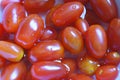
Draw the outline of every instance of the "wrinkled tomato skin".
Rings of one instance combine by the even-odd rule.
[[[88,22],[84,19],[79,19],[75,22],[75,26],[83,35],[84,37],[84,34],[87,30],[89,27],[89,26]]]
[[[32,80],[62,80],[62,78],[66,77],[68,73],[67,69],[66,68],[62,63],[55,62],[45,61],[41,61],[43,62],[34,63],[31,68],[31,70]]]
[[[62,32],[61,36],[63,37],[61,39],[64,46],[70,53],[71,51],[71,54],[78,54],[83,50],[84,46],[84,42],[81,34],[78,30],[73,27],[66,27]]]
[[[50,9],[54,6],[55,0],[24,0],[24,5],[26,9],[29,13],[35,13],[44,12]]]
[[[84,74],[76,74],[75,73],[71,74],[68,78],[68,80],[94,80],[92,78]]]
[[[15,2],[20,2],[22,0],[2,0],[1,2],[1,6],[3,9],[9,4]]]
[[[57,33],[55,29],[51,27],[46,27],[43,32],[43,34],[40,39],[40,40],[44,41],[45,40],[53,40],[57,38]]]
[[[31,14],[33,15],[30,15],[22,21],[19,27],[15,36],[15,42],[23,47],[23,48],[28,49],[32,47],[36,40],[38,40],[41,36],[43,32],[44,26],[44,24],[42,18],[40,17],[36,14]]]
[[[62,6],[56,9],[58,10],[55,10],[52,17],[52,22],[53,20],[54,25],[60,28],[71,24],[79,18],[82,13],[84,9],[83,3],[82,5],[80,2],[68,2],[70,3],[66,3],[62,5],[60,5]]]
[[[117,10],[115,2],[115,0],[90,0],[90,3],[93,9],[98,16],[104,21],[110,21],[112,19],[117,17]]]
[[[107,34],[108,36],[108,41],[109,39],[108,43],[109,47],[111,50],[120,51],[120,33],[119,35],[120,29],[120,19],[117,18],[113,19],[110,23],[110,24],[108,28]]]
[[[34,62],[36,62],[46,60],[54,60],[64,58],[64,48],[60,42],[56,40],[47,40],[49,41],[44,41],[37,44],[35,47],[31,48],[31,49],[28,54],[28,60],[33,63]]]
[[[95,75],[96,75],[97,80],[115,80],[118,74],[118,70],[116,66],[112,65],[106,65],[99,67],[96,71]]]
[[[98,59],[103,57],[105,55],[107,48],[107,36],[105,30],[101,27],[103,26],[97,25],[91,25],[88,29],[85,34],[85,40],[86,46],[88,51],[93,57]]]
[[[25,18],[26,14],[25,16],[25,10],[23,6],[19,3],[10,3],[10,5],[9,3],[3,11],[3,18],[2,16],[3,21],[2,19],[3,26],[6,31],[10,33],[15,33],[17,30],[21,21]]]
[[[4,58],[9,61],[14,62],[19,62],[22,58],[24,54],[24,53],[23,49],[19,46],[13,43],[5,41],[0,41],[0,56]]]
[[[6,66],[2,71],[1,76],[1,80],[24,80],[26,75],[27,69],[26,70],[26,65],[24,63],[20,62],[18,63],[12,63]]]

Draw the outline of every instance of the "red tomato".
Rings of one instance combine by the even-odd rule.
[[[41,61],[43,62],[39,62],[32,65],[31,70],[32,80],[62,80],[62,78],[67,77],[65,76],[69,73],[68,72],[66,68],[62,63],[55,62],[45,61]]]
[[[68,80],[94,80],[88,76],[84,74],[71,74],[68,78]]]
[[[108,29],[107,33],[108,37],[108,44],[111,50],[120,51],[120,33],[119,35],[120,29],[120,19],[116,18],[117,19],[114,19],[111,21],[109,26]]]
[[[28,58],[30,61],[30,62],[34,63],[32,62],[36,62],[44,60],[53,60],[60,59],[64,57],[64,49],[60,42],[56,40],[48,40],[50,41],[45,41],[38,43],[35,47],[31,48],[31,49],[28,54]]]
[[[76,69],[77,68],[75,60],[71,58],[66,58],[62,60],[62,63],[68,68],[69,72],[69,73],[73,73]]]
[[[69,25],[74,22],[79,18],[82,13],[84,9],[84,6],[79,2],[68,2],[70,3],[66,3],[62,5],[58,8],[56,8],[58,9],[54,11],[52,18],[52,20],[55,26],[60,27],[58,28],[63,27]]]
[[[117,52],[110,52],[105,56],[104,60],[105,58],[105,63],[108,64],[118,65],[120,61],[120,54]]]
[[[3,21],[2,21],[4,29],[8,32],[11,33],[11,32],[14,33],[16,32],[19,26],[20,22],[24,19],[26,15],[25,14],[25,10],[23,6],[19,3],[11,3],[7,5],[3,11],[3,18],[2,16]]]
[[[4,8],[9,4],[15,2],[20,2],[22,0],[1,0],[1,7]]]
[[[97,25],[94,25],[90,26],[85,34],[85,41],[88,52],[95,58],[101,58],[105,55],[107,48],[107,38],[105,30],[101,27],[103,26]]]
[[[97,80],[115,80],[118,74],[118,71],[116,66],[112,65],[106,65],[99,67],[96,71],[95,75],[96,75]]]
[[[114,18],[117,17],[117,10],[115,2],[115,0],[90,0],[90,3],[93,9],[98,16],[104,21],[109,21]]]
[[[64,46],[67,50],[73,54],[78,54],[83,50],[84,46],[84,42],[81,34],[78,30],[73,27],[66,27],[62,32],[62,36],[61,34],[62,38],[61,39]]]
[[[30,15],[22,21],[20,25],[19,26],[18,30],[15,36],[15,42],[20,45],[24,48],[27,49],[31,48],[38,38],[39,39],[41,36],[44,28],[44,24],[42,18],[40,17],[36,14],[31,14],[33,15]]]
[[[87,31],[89,26],[88,22],[84,19],[78,19],[75,23],[75,27],[84,35],[85,32]]]
[[[24,0],[24,5],[27,11],[31,13],[35,13],[44,12],[48,10],[54,6],[55,0]]]
[[[18,63],[13,63],[9,65],[4,68],[1,74],[1,80],[24,80],[26,75],[26,70],[27,72],[26,65],[24,63],[20,62]]]
[[[57,38],[57,33],[55,29],[51,27],[46,27],[44,30],[43,34],[40,39],[41,40],[52,40]]]
[[[84,57],[79,59],[78,60],[78,67],[80,71],[87,75],[91,75],[89,76],[94,75],[95,72],[100,65],[98,62],[98,60],[97,62],[94,58],[87,56]]]
[[[12,62],[19,62],[22,58],[24,54],[24,53],[23,49],[19,46],[13,43],[4,41],[0,41],[0,56]]]

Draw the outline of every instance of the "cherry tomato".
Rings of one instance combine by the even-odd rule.
[[[115,80],[118,74],[118,71],[116,66],[112,65],[106,65],[99,67],[96,71],[95,75],[96,75],[97,80]]]
[[[1,6],[3,9],[9,4],[15,2],[20,2],[22,0],[1,0]]]
[[[70,73],[71,73],[75,72],[76,68],[77,68],[75,60],[71,58],[66,58],[62,60],[62,63],[68,68],[69,72]]]
[[[88,29],[86,33],[85,34],[85,41],[88,52],[95,58],[101,58],[105,55],[107,48],[107,38],[105,30],[101,27],[103,26],[97,25],[91,25]]]
[[[70,3],[66,3],[61,6],[58,8],[56,8],[58,9],[54,11],[52,18],[52,20],[55,26],[58,26],[59,28],[62,27],[69,25],[74,22],[79,18],[83,11],[84,7],[80,2],[68,2]]]
[[[81,34],[78,30],[73,27],[66,27],[62,32],[62,36],[61,34],[62,38],[61,37],[62,41],[62,42],[64,46],[67,50],[73,54],[78,54],[83,50],[84,46],[84,44],[83,39]]]
[[[19,46],[13,43],[5,41],[0,41],[0,56],[10,61],[15,62],[19,62],[22,58],[24,54],[24,53],[23,49]]]
[[[97,69],[100,65],[98,62],[98,60],[97,62],[94,58],[87,56],[83,57],[85,58],[78,59],[78,66],[80,71],[87,75],[91,75],[90,76],[94,74]]]
[[[1,74],[1,80],[24,80],[26,75],[26,70],[27,72],[26,67],[26,65],[24,63],[20,62],[18,63],[13,63],[9,65],[4,68]]]
[[[89,26],[88,22],[84,19],[79,19],[75,22],[75,26],[84,36],[84,34],[87,30]]]
[[[107,53],[107,55],[105,57],[105,63],[108,64],[118,65],[120,61],[120,54],[117,52],[112,51],[112,52]]]
[[[54,6],[55,0],[24,0],[24,5],[27,11],[31,13],[35,13],[44,12],[48,10]]]
[[[90,0],[90,3],[93,9],[98,16],[104,21],[109,21],[114,18],[117,17],[117,10],[115,2],[115,0]]]
[[[74,74],[76,73],[72,74],[68,77],[68,80],[94,80],[88,76],[84,74]]]
[[[55,29],[51,27],[46,27],[44,30],[43,34],[40,39],[41,40],[52,40],[57,38],[57,33]]]
[[[108,28],[107,34],[108,36],[108,41],[109,39],[108,43],[111,50],[120,51],[120,33],[119,35],[120,29],[120,19],[116,18],[114,19],[110,22],[110,24]]]
[[[8,4],[5,8],[3,12],[3,18],[2,16],[3,21],[2,19],[3,26],[6,31],[10,33],[15,33],[17,30],[21,21],[25,18],[26,14],[25,16],[25,10],[23,6],[19,3],[12,3]]]
[[[20,25],[19,26],[18,30],[15,36],[15,42],[20,45],[24,48],[27,49],[31,48],[36,41],[37,40],[41,37],[44,27],[44,24],[42,18],[40,17],[36,14],[31,14],[33,15],[30,15],[22,21]]]
[[[69,73],[68,72],[65,66],[61,63],[56,62],[44,61],[40,61],[42,62],[35,63],[32,65],[31,70],[32,80],[62,80],[62,78],[67,77],[65,76]]]
[[[50,41],[45,41],[38,43],[35,47],[31,48],[31,49],[28,54],[28,60],[29,58],[30,62],[34,63],[32,62],[36,62],[46,60],[51,60],[62,59],[64,56],[64,49],[62,45],[59,41],[55,40],[48,40]]]

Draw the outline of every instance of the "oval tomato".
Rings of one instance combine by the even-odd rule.
[[[109,26],[108,29],[107,33],[108,37],[108,44],[111,50],[120,51],[120,33],[119,35],[120,29],[120,19],[116,18],[111,21]]]
[[[95,58],[101,58],[105,55],[107,48],[107,38],[105,30],[101,27],[103,26],[97,25],[91,25],[88,29],[85,34],[85,41],[88,52],[89,53]]]
[[[20,25],[19,26],[19,27],[15,36],[15,42],[23,47],[23,48],[28,49],[32,47],[36,40],[40,38],[42,34],[44,28],[44,24],[42,18],[38,16],[40,15],[35,14],[31,14],[33,15],[30,15],[22,21]]]
[[[98,16],[104,21],[109,21],[114,18],[117,17],[117,10],[115,2],[115,0],[90,0],[90,3],[93,9]]]
[[[66,77],[66,76],[68,72],[66,68],[62,63],[55,62],[45,61],[41,61],[43,62],[34,63],[31,68],[31,70],[32,80],[62,80],[62,78]]]
[[[54,6],[55,0],[24,0],[24,5],[27,11],[31,13],[35,13],[44,12],[48,10]]]
[[[19,3],[11,3],[7,5],[3,11],[3,15],[2,19],[4,19],[2,21],[4,29],[8,32],[11,33],[15,33],[17,30],[21,21],[25,18],[26,14],[25,16],[25,10],[23,6]]]
[[[60,42],[56,40],[49,40],[47,41],[43,41],[37,44],[35,47],[31,48],[31,49],[28,54],[28,57],[29,61],[33,63],[34,62],[36,62],[46,60],[51,60],[62,59],[64,56],[64,49]]]
[[[19,46],[13,43],[5,41],[0,41],[0,56],[8,60],[8,61],[15,62],[19,62],[22,58],[24,54],[24,53],[23,49]]]
[[[100,80],[115,80],[118,74],[118,70],[116,66],[112,65],[105,65],[103,66],[102,66],[97,69],[95,74],[97,79]]]
[[[54,11],[52,18],[52,20],[55,26],[58,26],[59,28],[62,27],[69,25],[74,22],[79,18],[82,13],[84,9],[84,6],[79,2],[68,2],[70,3],[66,3],[62,5],[58,8],[56,8],[58,9]]]
[[[26,75],[27,69],[26,70],[26,65],[24,63],[20,62],[18,63],[13,63],[9,65],[4,68],[1,74],[1,80],[24,80]]]
[[[83,50],[84,46],[84,42],[81,34],[78,30],[73,27],[66,27],[62,32],[61,37],[62,35],[62,39],[61,39],[64,46],[67,50],[73,54],[78,54]]]

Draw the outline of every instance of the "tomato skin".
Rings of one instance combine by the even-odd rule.
[[[57,10],[55,10],[52,17],[52,22],[53,20],[54,25],[60,28],[71,24],[79,18],[83,11],[84,7],[80,2],[68,2],[70,3],[66,3],[61,6],[62,7],[57,8]]]
[[[84,4],[85,4],[90,0],[64,0],[64,2],[67,2],[78,1]]]
[[[18,63],[12,63],[6,66],[3,70],[1,74],[1,80],[24,80],[26,75],[27,69],[26,70],[26,65],[24,63],[20,62]]]
[[[92,76],[100,65],[97,60],[92,57],[86,56],[85,57],[78,59],[78,67],[80,71],[87,75]]]
[[[6,60],[2,57],[0,57],[0,68],[4,67],[5,63],[6,65]]]
[[[20,2],[22,0],[2,0],[1,2],[1,6],[3,9],[9,4],[15,2]]]
[[[89,27],[89,26],[88,22],[84,19],[79,19],[75,22],[75,26],[84,36],[85,31],[86,32]]]
[[[78,54],[83,50],[84,46],[84,42],[81,34],[78,30],[73,27],[66,27],[62,32],[61,36],[63,37],[61,39],[64,46],[70,53],[71,51],[71,54]]]
[[[62,60],[62,62],[66,67],[67,65],[68,71],[69,69],[69,74],[74,72],[76,69],[77,68],[75,60],[71,58],[66,58]]]
[[[24,0],[24,5],[26,9],[29,13],[35,13],[44,12],[48,10],[54,6],[55,0]]]
[[[0,41],[0,56],[8,60],[8,61],[15,62],[19,62],[22,58],[24,54],[24,53],[23,49],[19,46],[13,43],[5,41]]]
[[[99,67],[96,71],[95,75],[96,75],[97,80],[115,80],[118,74],[118,71],[116,66],[112,65],[106,65]]]
[[[120,29],[120,19],[117,18],[113,19],[110,23],[110,24],[108,28],[107,34],[108,36],[108,41],[109,39],[108,44],[110,49],[116,51],[120,51],[120,33],[119,35]]]
[[[85,34],[85,41],[88,52],[95,58],[99,58],[97,59],[101,58],[105,55],[107,48],[107,38],[105,30],[101,27],[103,26],[97,25],[91,25],[88,29]]]
[[[35,47],[31,48],[31,49],[28,54],[28,60],[33,63],[34,62],[36,62],[46,60],[53,60],[60,59],[64,57],[64,48],[60,42],[56,40],[47,40],[49,41],[44,41],[37,44]]]
[[[105,63],[107,64],[118,65],[120,61],[120,54],[117,52],[112,51],[112,52],[107,53],[107,54],[104,59],[105,59]]]
[[[44,30],[43,34],[40,39],[40,40],[44,41],[42,40],[53,40],[57,38],[57,33],[55,29],[51,27],[46,27]]]
[[[32,47],[36,40],[40,38],[42,34],[44,28],[44,24],[42,18],[40,17],[36,14],[31,14],[33,15],[30,15],[22,21],[15,36],[15,42],[23,47],[23,48],[28,49]]]
[[[115,0],[90,0],[90,3],[93,9],[98,16],[104,21],[109,21],[114,18],[117,17],[117,10],[115,2]]]
[[[4,29],[8,32],[11,33],[15,33],[17,30],[21,21],[25,18],[26,14],[25,16],[25,10],[23,6],[19,3],[11,3],[7,5],[3,11],[3,15],[2,19],[4,19],[2,21]]]
[[[75,73],[71,74],[68,78],[68,80],[94,80],[88,76],[84,74],[76,74]]]
[[[65,66],[61,63],[48,61],[40,61],[42,62],[35,63],[32,65],[31,70],[32,80],[60,80],[65,77],[67,77],[65,76],[69,73],[68,72]]]

